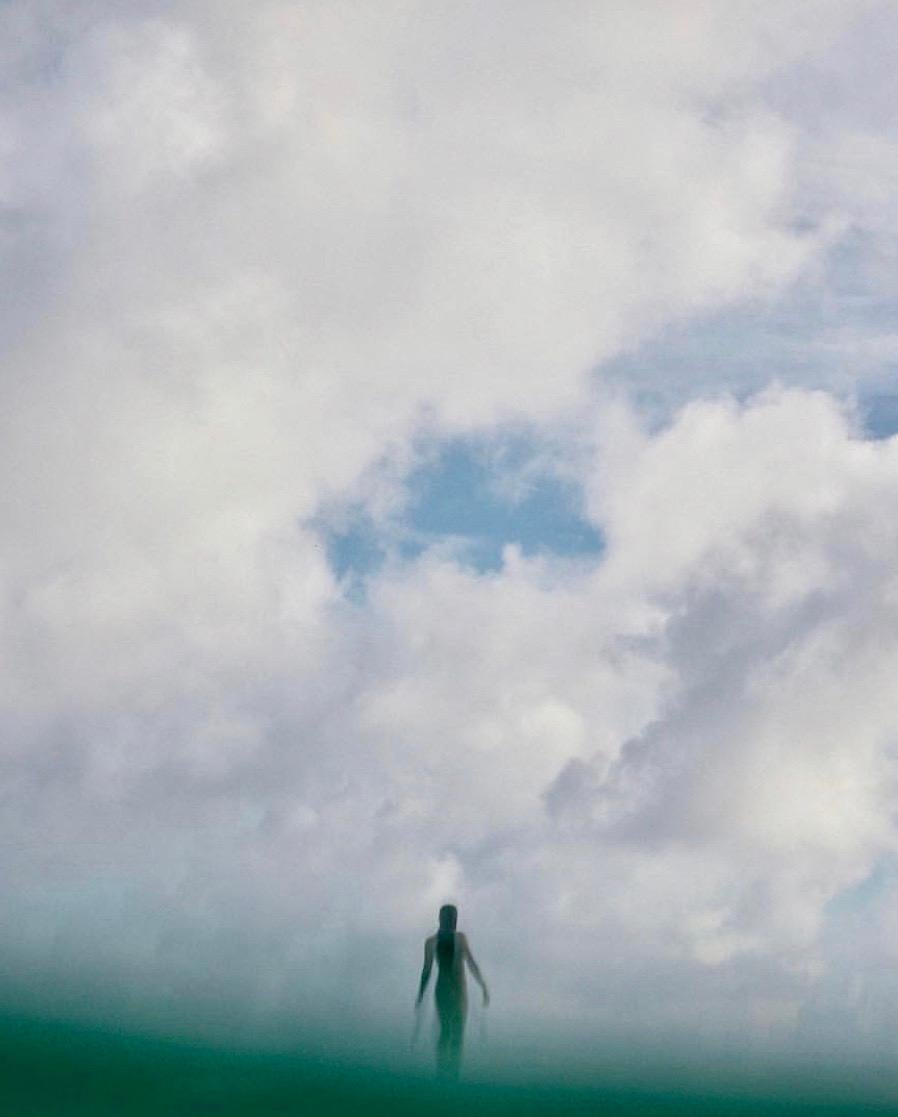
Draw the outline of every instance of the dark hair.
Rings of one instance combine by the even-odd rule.
[[[455,931],[457,923],[457,909],[454,905],[446,904],[439,909],[439,928],[437,934],[436,952],[438,961],[441,965],[451,963],[455,953]]]

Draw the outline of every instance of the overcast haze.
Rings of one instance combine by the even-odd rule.
[[[597,1031],[814,1043],[846,1036],[879,1052],[894,1044],[898,961],[898,704],[898,384],[898,281],[898,8],[866,2],[223,2],[8,0],[0,10],[0,234],[5,296],[0,305],[0,615],[2,750],[0,966],[10,987],[52,999],[87,985],[178,1018],[187,1003],[227,1004],[257,1023],[300,1016],[395,1021],[410,1013],[423,942],[440,903],[454,899],[492,989],[497,1031],[585,1022]]]

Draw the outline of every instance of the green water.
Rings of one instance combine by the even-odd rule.
[[[823,1068],[752,1070],[716,1067],[704,1083],[700,1065],[685,1075],[663,1063],[619,1073],[579,1066],[576,1076],[546,1067],[538,1077],[522,1073],[517,1082],[513,1060],[476,1080],[442,1087],[421,1072],[356,1066],[342,1058],[300,1049],[268,1053],[119,1032],[115,1028],[58,1023],[33,1017],[8,1015],[0,1021],[0,1112],[15,1117],[126,1117],[192,1114],[247,1115],[389,1114],[395,1117],[416,1114],[494,1115],[537,1114],[669,1115],[840,1114],[898,1113],[898,1076],[885,1069],[834,1073]]]

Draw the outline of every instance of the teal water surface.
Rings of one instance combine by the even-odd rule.
[[[664,1064],[620,1074],[580,1067],[577,1075],[546,1069],[539,1078],[522,1072],[517,1082],[513,1064],[505,1063],[492,1078],[443,1086],[419,1072],[353,1065],[344,1058],[301,1049],[268,1052],[122,1032],[111,1026],[88,1026],[9,1015],[0,1022],[0,1111],[13,1117],[165,1117],[186,1114],[215,1114],[221,1117],[283,1115],[365,1114],[398,1116],[462,1114],[466,1117],[537,1114],[635,1116],[794,1114],[798,1115],[898,1113],[898,1091],[888,1070],[833,1073],[811,1067],[762,1073],[716,1067],[704,1083],[700,1067],[685,1075]]]

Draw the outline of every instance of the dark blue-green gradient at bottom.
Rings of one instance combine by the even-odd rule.
[[[298,1115],[340,1114],[409,1115],[570,1115],[724,1115],[787,1114],[804,1115],[898,1113],[898,1085],[890,1073],[823,1075],[811,1071],[755,1077],[714,1072],[705,1088],[693,1077],[687,1086],[674,1072],[657,1069],[627,1081],[598,1071],[592,1081],[580,1074],[567,1083],[562,1072],[517,1083],[508,1065],[495,1079],[446,1086],[410,1073],[363,1068],[301,1051],[265,1053],[158,1039],[111,1030],[8,1016],[0,1024],[0,1112],[15,1117],[124,1117],[142,1115]]]

